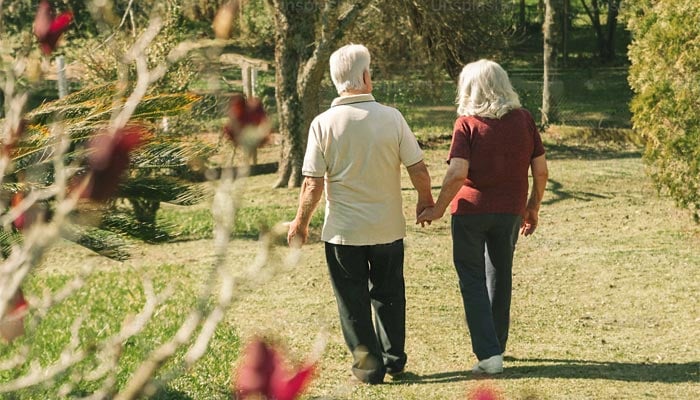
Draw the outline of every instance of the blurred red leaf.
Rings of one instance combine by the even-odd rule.
[[[285,361],[275,348],[263,340],[257,338],[248,344],[243,354],[243,360],[238,370],[235,383],[236,394],[238,399],[257,398],[262,397],[269,400],[294,400],[300,395],[311,378],[314,371],[314,364],[308,364],[294,372],[289,372],[285,365]]]
[[[0,320],[0,335],[5,341],[10,342],[24,333],[24,316],[25,316],[29,306],[25,298],[21,289],[18,289],[12,299],[11,299],[6,312]]]
[[[11,125],[9,136],[6,141],[2,142],[1,150],[4,154],[6,156],[10,157],[13,150],[14,150],[15,146],[24,134],[27,127],[28,123],[26,119],[20,119],[16,127]]]
[[[228,138],[236,145],[244,144],[252,147],[256,147],[263,143],[269,135],[269,130],[266,124],[267,120],[267,116],[263,106],[259,99],[255,98],[247,99],[241,94],[237,94],[232,96],[229,102],[229,123],[224,127],[224,131]],[[256,133],[254,129],[251,135],[249,128],[258,128]]]
[[[116,194],[124,172],[128,169],[130,162],[130,153],[141,145],[148,132],[145,127],[137,125],[128,125],[111,134],[103,132],[94,137],[89,144],[88,168],[90,173],[90,180],[81,195],[82,198],[88,198],[98,201],[105,201],[111,198]],[[79,185],[83,181],[78,181]]]
[[[470,391],[468,395],[468,400],[502,400],[503,398],[500,391],[496,388],[487,384],[481,384]]]
[[[58,41],[60,37],[68,28],[73,19],[73,14],[69,11],[64,12],[54,18],[54,13],[48,1],[44,0],[39,3],[34,23],[34,32],[40,44],[42,52],[47,55],[51,54],[55,50]]]
[[[30,222],[28,225],[27,221],[28,219],[25,211],[17,217],[12,221],[12,225],[19,230],[23,230],[31,224]],[[17,192],[12,196],[11,201],[11,207],[14,208],[20,204],[24,197],[21,192]]]

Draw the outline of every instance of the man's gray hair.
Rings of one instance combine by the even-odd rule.
[[[333,53],[330,58],[330,70],[331,78],[336,88],[338,94],[351,90],[363,90],[365,86],[363,75],[365,71],[369,71],[370,59],[370,54],[368,49],[364,45],[350,44],[340,48]]]
[[[466,65],[460,75],[457,102],[459,115],[468,116],[478,116],[499,119],[513,109],[520,108],[521,104],[518,96],[514,91],[507,73],[500,65],[492,61],[483,59]]]

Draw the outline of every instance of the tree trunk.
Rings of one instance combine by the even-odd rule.
[[[274,9],[276,78],[276,97],[279,119],[279,130],[283,140],[277,181],[273,187],[300,187],[302,180],[301,171],[309,127],[312,120],[319,112],[321,83],[328,65],[328,58],[348,27],[370,0],[355,0],[349,8],[342,6],[351,2],[334,1],[326,2],[321,13],[316,6],[300,7],[298,2],[291,0],[268,0],[268,4]],[[343,8],[343,13],[339,14],[339,8]]]
[[[275,39],[276,87],[276,98],[279,122],[279,131],[283,139],[278,175],[278,180],[273,187],[295,187],[301,185],[301,174],[308,123],[304,119],[302,108],[303,103],[298,88],[302,66],[314,50],[309,46],[316,41],[315,28],[317,19],[315,7],[298,7],[289,0],[272,1],[274,9]]]
[[[541,125],[543,129],[547,127],[552,119],[550,83],[550,70],[552,62],[553,44],[552,32],[554,25],[554,11],[552,8],[552,0],[544,0],[545,5],[543,27],[543,47],[544,51],[543,56],[543,80],[541,116]]]
[[[526,1],[527,0],[520,0],[519,3],[519,10],[518,23],[519,27],[522,31],[526,31],[527,27]]]
[[[606,40],[607,50],[606,54],[607,56],[606,61],[611,61],[615,58],[616,54],[615,47],[615,41],[617,26],[617,20],[619,15],[619,11],[620,5],[621,0],[609,0],[608,3],[607,28],[607,35]]]
[[[580,0],[592,24],[596,37],[598,53],[599,58],[603,61],[610,61],[614,59],[615,55],[615,35],[617,27],[617,19],[619,15],[620,0],[606,0],[607,14],[606,28],[604,30],[600,20],[601,9],[598,0],[592,0],[590,5],[584,0]]]
[[[569,50],[568,46],[570,31],[570,18],[571,0],[562,0],[562,15],[561,22],[562,20],[561,44],[561,48],[562,60],[563,66],[567,66],[569,57]]]

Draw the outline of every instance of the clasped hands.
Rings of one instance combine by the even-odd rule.
[[[417,214],[416,220],[416,224],[420,224],[423,228],[425,224],[430,225],[433,221],[441,218],[444,214],[444,209],[441,213],[436,209],[434,205],[430,205],[425,207],[421,209],[417,209],[416,216]]]
[[[417,208],[417,213],[416,224],[420,224],[423,228],[425,224],[430,225],[432,221],[440,219],[444,214],[445,210],[438,211],[434,205],[421,208]],[[538,221],[538,210],[536,209],[526,208],[526,214],[521,222],[520,235],[529,236],[533,234],[537,227]]]

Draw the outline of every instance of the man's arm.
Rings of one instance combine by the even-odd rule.
[[[416,205],[416,218],[427,208],[433,206],[434,202],[431,190],[431,178],[423,160],[406,168],[412,183],[418,194],[418,199]]]
[[[527,236],[533,233],[537,227],[539,210],[544,194],[548,178],[548,169],[545,157],[544,155],[532,159],[531,164],[531,170],[533,181],[531,192],[526,207],[526,213],[521,226],[521,234]]]
[[[322,196],[324,188],[324,177],[305,177],[300,191],[299,204],[295,219],[290,224],[288,232],[288,244],[293,247],[300,247],[308,240],[308,229],[311,218]]]

